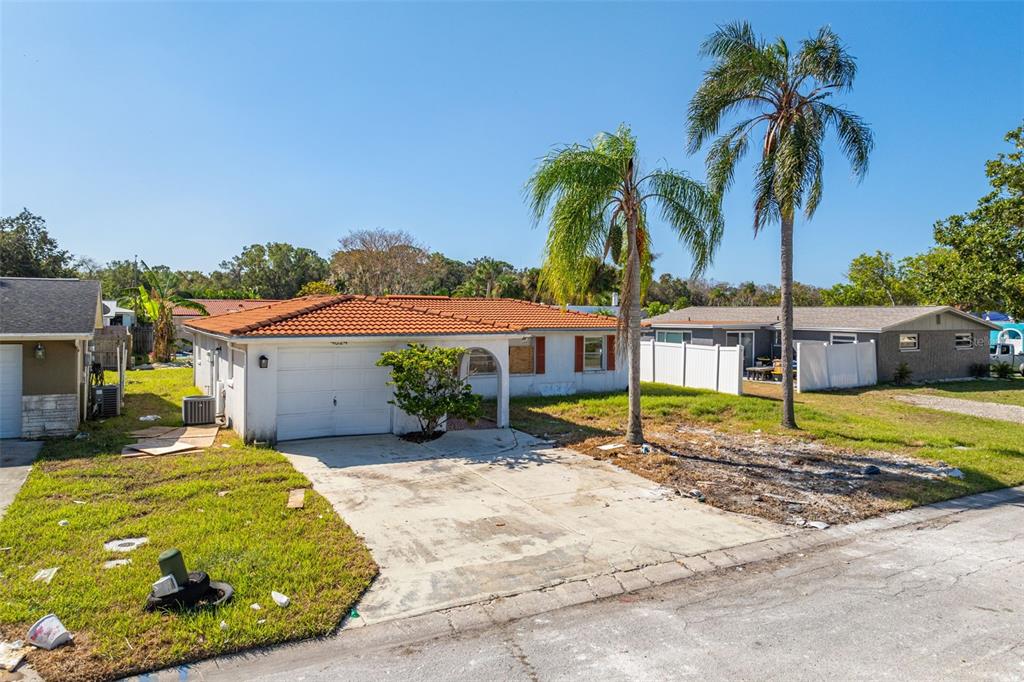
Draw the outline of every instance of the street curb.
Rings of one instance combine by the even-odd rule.
[[[348,620],[334,636],[277,645],[264,649],[254,649],[152,674],[148,680],[180,680],[181,668],[191,669],[201,680],[229,677],[236,664],[259,660],[271,674],[280,664],[282,673],[291,668],[288,662],[273,663],[266,658],[278,651],[299,650],[307,646],[339,645],[348,650],[370,650],[400,643],[422,642],[449,636],[458,637],[473,631],[532,617],[563,608],[644,591],[666,585],[783,558],[810,550],[843,545],[866,536],[953,517],[964,512],[1024,500],[1024,486],[982,493],[932,504],[823,530],[801,530],[791,534],[638,568],[569,581],[553,586],[402,618],[366,624]]]

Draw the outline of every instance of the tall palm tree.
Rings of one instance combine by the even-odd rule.
[[[595,266],[610,255],[620,267],[622,307],[617,326],[618,348],[627,347],[629,378],[629,416],[626,438],[631,443],[643,443],[639,382],[641,298],[643,281],[650,278],[651,255],[647,211],[649,204],[657,205],[661,217],[687,246],[693,256],[695,272],[703,271],[712,259],[723,230],[718,201],[701,184],[672,169],[641,172],[637,158],[636,140],[624,124],[614,133],[600,133],[587,145],[575,144],[557,148],[544,157],[526,187],[535,222],[549,215],[549,226],[542,275],[545,286],[561,304],[583,294],[593,280]]]
[[[134,310],[141,317],[150,321],[154,326],[154,342],[153,353],[156,360],[163,362],[169,361],[175,336],[173,317],[173,309],[180,306],[206,314],[207,311],[203,305],[186,297],[185,293],[177,288],[178,280],[177,276],[169,271],[151,268],[143,262],[142,282],[136,290],[129,290],[118,303]]]
[[[833,130],[857,180],[865,176],[873,143],[871,131],[860,117],[832,102],[835,95],[851,91],[856,73],[856,62],[829,27],[822,27],[815,36],[802,41],[794,53],[781,37],[770,43],[755,35],[746,21],[720,27],[702,44],[702,53],[714,60],[690,103],[687,121],[689,150],[694,153],[719,132],[723,119],[744,111],[740,121],[710,144],[706,160],[709,187],[720,196],[730,187],[737,166],[756,133],[762,155],[755,168],[754,235],[770,223],[781,223],[781,303],[783,363],[783,427],[796,428],[790,360],[793,320],[793,229],[796,212],[802,209],[805,219],[813,218],[823,192],[823,142],[827,132]],[[763,126],[763,135],[755,132]]]

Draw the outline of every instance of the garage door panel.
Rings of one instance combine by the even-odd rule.
[[[280,393],[278,397],[278,414],[296,414],[306,412],[329,412],[333,409],[334,391],[309,391],[307,392]]]
[[[0,349],[0,438],[13,438],[22,436],[22,344],[1,344]]]
[[[362,348],[288,348],[279,352],[277,409],[278,417],[278,440],[342,435],[385,433],[391,431],[391,407],[388,403],[394,393],[387,383],[390,377],[389,369],[374,366],[384,347]]]
[[[279,393],[290,393],[308,391],[331,391],[338,385],[332,371],[316,370],[281,370],[278,375],[278,387]]]
[[[279,369],[287,370],[331,369],[335,362],[333,349],[310,349],[298,348],[296,349],[284,349],[279,352]]]

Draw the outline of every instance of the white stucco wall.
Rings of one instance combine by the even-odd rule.
[[[575,372],[575,338],[578,333],[554,332],[535,335],[545,337],[545,374],[510,374],[510,396],[548,395],[569,395],[577,393],[625,390],[628,384],[628,370],[625,355],[616,358],[616,370]],[[487,397],[495,397],[497,382],[495,376],[477,376],[470,379],[475,392]],[[607,336],[607,332],[584,335]]]
[[[281,348],[331,348],[331,342],[339,339],[307,340],[248,340],[244,343],[237,343],[197,333],[193,358],[195,384],[206,394],[212,394],[213,364],[225,389],[225,416],[230,419],[231,426],[248,442],[258,441],[273,442],[277,441],[278,373]],[[439,346],[485,348],[498,359],[500,370],[507,377],[508,365],[508,337],[503,334],[490,337],[413,337],[382,339],[345,339],[346,346],[357,349],[361,345],[396,350],[415,342]],[[392,433],[404,433],[419,429],[417,420],[392,406]],[[505,382],[502,397],[498,402],[499,425],[508,426],[508,382]],[[235,364],[230,375],[228,369],[233,347]],[[259,368],[260,356],[268,359],[268,368]],[[492,377],[492,385],[498,383]]]

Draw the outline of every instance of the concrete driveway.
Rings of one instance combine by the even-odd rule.
[[[29,441],[14,439],[1,439],[0,444],[0,517],[2,517],[7,508],[14,499],[27,477],[32,464],[44,444],[40,441]]]
[[[427,444],[415,444],[390,436],[346,437],[279,443],[279,448],[359,535],[364,537],[382,573],[359,604],[364,623],[394,619],[668,561],[783,535],[783,528],[767,521],[721,511],[679,496],[633,474],[569,450],[556,448],[513,429],[455,431]]]

